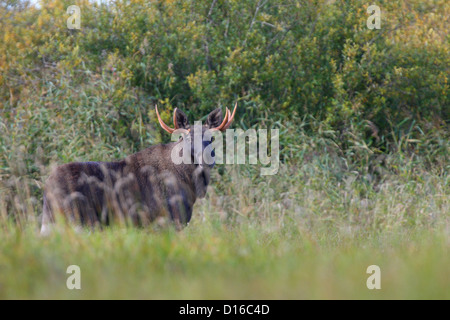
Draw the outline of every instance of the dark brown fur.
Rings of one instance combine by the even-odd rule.
[[[47,232],[49,225],[55,221],[55,217],[59,213],[66,217],[69,221],[77,225],[100,226],[110,224],[114,221],[140,226],[145,226],[161,217],[174,222],[179,227],[188,223],[191,219],[193,206],[197,198],[205,196],[210,177],[210,166],[194,164],[174,164],[171,159],[171,153],[174,146],[183,141],[179,141],[168,144],[153,146],[115,162],[78,162],[65,164],[56,168],[47,180],[44,191],[44,204],[42,222],[42,233]],[[220,108],[209,115],[205,129],[216,126],[221,120]],[[181,111],[177,116],[177,120],[181,127],[188,128],[187,118]]]

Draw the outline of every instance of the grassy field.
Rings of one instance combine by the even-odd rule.
[[[154,234],[145,231],[127,230],[113,230],[92,234],[75,234],[68,232],[45,239],[39,239],[33,229],[24,233],[16,231],[1,236],[1,253],[0,298],[77,299],[81,298],[160,299],[409,299],[449,299],[449,277],[448,234],[441,230],[413,231],[402,234],[391,234],[359,238],[344,231],[328,234],[316,234],[296,226],[271,228],[253,223],[247,223],[237,226],[227,226],[208,218],[205,222],[196,221],[183,232],[178,233],[167,231]],[[366,268],[373,263],[381,267],[381,290],[369,290],[366,286]],[[66,289],[67,267],[73,263],[81,267],[81,290],[70,290]]]
[[[207,198],[196,204],[192,223],[181,232],[165,229],[142,230],[116,227],[97,232],[84,231],[79,234],[65,227],[46,238],[39,237],[36,222],[27,222],[21,229],[15,225],[3,226],[0,238],[0,298],[79,299],[83,298],[158,299],[429,299],[450,299],[448,214],[450,210],[448,192],[448,180],[431,176],[427,180],[413,181],[405,185],[393,180],[380,184],[378,190],[359,196],[363,182],[355,180],[343,186],[313,178],[293,184],[279,177],[273,177],[259,191],[245,178],[239,179],[239,169],[231,169],[229,179],[240,183],[227,182],[225,196],[219,196],[213,186]],[[74,264],[81,268],[81,290],[68,290],[66,268]],[[378,265],[381,270],[381,290],[368,290],[366,268],[371,265]],[[225,184],[216,180],[215,185]],[[277,201],[281,195],[285,201]]]

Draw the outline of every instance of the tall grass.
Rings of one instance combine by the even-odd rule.
[[[47,239],[38,236],[40,198],[31,196],[34,180],[17,176],[9,179],[10,186],[2,181],[2,197],[0,245],[0,298],[140,298],[163,299],[266,298],[270,299],[337,298],[376,299],[383,298],[448,298],[449,232],[449,177],[438,170],[427,172],[404,164],[397,174],[385,173],[377,179],[342,166],[342,159],[328,153],[304,158],[298,165],[282,165],[277,176],[258,177],[258,168],[247,165],[220,166],[214,173],[207,197],[197,202],[191,223],[180,233],[170,228],[138,229],[116,226],[97,232],[84,231],[80,233],[63,226]],[[370,290],[366,288],[367,267],[374,264],[380,266],[382,273],[382,290]],[[67,267],[73,264],[80,266],[82,274],[82,290],[66,289]],[[312,137],[308,142],[313,146],[319,144],[320,138]],[[385,160],[389,163],[397,161],[392,154]]]
[[[407,232],[389,232],[361,236],[353,235],[350,229],[322,232],[329,228],[321,218],[317,220],[315,226],[309,226],[297,221],[283,224],[278,221],[261,223],[244,221],[229,225],[199,209],[205,216],[206,220],[194,219],[190,226],[182,232],[167,230],[154,233],[146,230],[112,228],[106,231],[93,233],[75,233],[70,229],[47,238],[39,238],[33,230],[12,229],[1,235],[0,264],[0,298],[43,298],[60,299],[64,298],[179,299],[299,299],[321,298],[340,299],[346,298],[369,299],[392,298],[396,299],[449,298],[448,257],[448,230],[437,229],[427,230],[413,229]],[[381,267],[381,290],[368,290],[366,286],[366,268],[373,263]],[[81,290],[70,290],[66,289],[67,267],[74,264],[81,268]]]

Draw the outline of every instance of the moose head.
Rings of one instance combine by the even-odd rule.
[[[155,108],[159,123],[164,130],[171,134],[180,133],[183,143],[183,150],[190,150],[191,154],[190,155],[193,162],[201,166],[214,164],[208,159],[204,159],[205,151],[206,148],[210,147],[213,140],[213,131],[224,131],[229,128],[233,120],[236,111],[237,103],[236,104],[232,114],[228,108],[226,108],[225,116],[222,120],[221,108],[218,108],[211,112],[207,117],[206,123],[203,125],[197,125],[191,126],[188,121],[187,117],[184,112],[175,108],[173,117],[174,129],[164,123],[159,114],[157,106]],[[199,141],[202,143],[195,143]],[[213,149],[210,150],[214,153]]]

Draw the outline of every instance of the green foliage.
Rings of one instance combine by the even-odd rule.
[[[289,167],[299,167],[316,158],[339,181],[349,172],[357,172],[359,177],[370,176],[373,182],[381,182],[390,174],[405,172],[411,176],[426,170],[445,175],[449,168],[448,102],[449,46],[444,17],[449,14],[450,7],[446,1],[414,1],[382,2],[382,29],[367,29],[367,4],[359,1],[284,1],[275,3],[267,1],[115,1],[108,5],[80,1],[81,30],[69,30],[66,26],[68,1],[45,0],[38,9],[16,1],[5,1],[0,8],[0,26],[3,32],[0,44],[0,178],[3,182],[26,176],[32,195],[39,195],[39,189],[52,164],[80,160],[113,160],[170,138],[160,133],[153,109],[155,103],[161,104],[163,120],[169,121],[174,107],[182,107],[192,120],[200,118],[213,108],[240,102],[235,127],[280,128],[281,161]],[[254,177],[254,170],[247,168],[246,174]],[[9,191],[13,182],[2,185]]]
[[[182,107],[193,121],[215,107],[229,105],[239,99],[236,127],[280,128],[281,160],[289,165],[299,166],[317,141],[321,147],[313,151],[315,155],[345,162],[347,170],[375,175],[382,169],[395,174],[406,163],[429,170],[448,171],[449,44],[444,17],[448,16],[450,7],[446,1],[382,1],[382,29],[367,29],[367,4],[360,1],[283,1],[279,2],[259,1],[115,1],[108,5],[81,1],[81,30],[69,30],[66,26],[68,1],[45,0],[38,9],[17,1],[6,1],[0,8],[2,39],[0,43],[0,144],[1,148],[0,175],[3,179],[26,174],[39,181],[38,168],[45,176],[49,164],[80,160],[106,160],[120,157],[169,138],[160,135],[153,108],[154,103],[161,103],[162,117],[168,121],[174,107]],[[389,154],[400,163],[391,165],[385,159]],[[304,136],[315,142],[307,147]]]
[[[446,0],[378,1],[382,11],[381,30],[367,29],[367,1],[264,0],[158,1],[113,1],[108,5],[82,0],[75,2],[81,9],[81,30],[66,29],[67,9],[74,1],[42,0],[39,8],[28,6],[25,1],[7,0],[0,3],[0,210],[0,298],[326,298],[448,298],[448,252],[449,174],[449,79],[450,51],[447,18],[450,14],[450,6]],[[192,223],[182,232],[112,228],[104,232],[75,234],[69,229],[48,239],[36,239],[42,205],[42,186],[53,165],[74,161],[116,160],[153,144],[169,141],[168,135],[162,135],[152,107],[158,102],[163,119],[168,122],[175,106],[184,109],[191,120],[198,120],[213,108],[233,105],[236,100],[240,101],[234,127],[280,128],[281,165],[278,175],[260,178],[258,165],[217,166],[206,199],[196,203]],[[379,294],[365,289],[365,268],[376,261],[382,266],[388,289]],[[82,293],[65,290],[65,267],[75,262],[81,265],[85,278]]]
[[[82,30],[68,30],[65,26],[68,15],[65,10],[71,4],[67,1],[43,1],[40,9],[2,8],[3,41],[0,47],[1,91],[3,109],[25,108],[27,96],[37,96],[50,81],[59,89],[61,77],[70,77],[69,90],[77,90],[77,86],[107,72],[114,72],[124,92],[136,89],[142,90],[147,98],[163,104],[168,113],[175,107],[183,107],[195,118],[218,105],[229,105],[237,99],[242,100],[238,118],[248,126],[258,125],[258,119],[267,114],[273,119],[285,117],[299,120],[306,114],[329,122],[336,131],[348,131],[352,123],[370,121],[373,125],[372,136],[376,131],[375,147],[388,148],[385,138],[392,141],[391,132],[404,119],[421,126],[441,129],[448,124],[449,87],[448,82],[450,55],[444,16],[449,16],[449,6],[446,1],[382,1],[382,29],[370,31],[366,25],[368,4],[356,1],[285,1],[273,3],[268,1],[118,1],[106,6],[80,1]],[[126,98],[118,94],[116,104]],[[94,89],[90,95],[101,94]],[[364,141],[372,139],[368,133]]]

